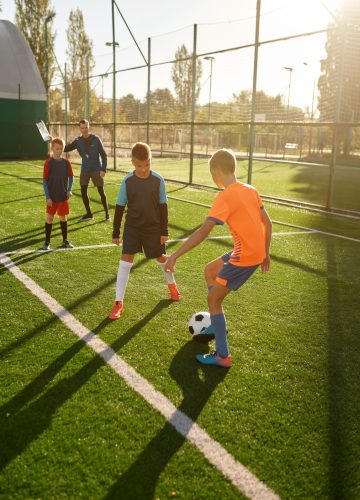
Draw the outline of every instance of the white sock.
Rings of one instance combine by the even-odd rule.
[[[116,301],[123,301],[129,277],[129,274],[133,263],[120,260],[119,265],[117,276],[116,287]]]
[[[168,284],[174,284],[175,282],[175,280],[172,272],[167,272],[165,269],[166,260],[164,263],[157,261],[158,264],[162,270],[163,273],[166,279]]]

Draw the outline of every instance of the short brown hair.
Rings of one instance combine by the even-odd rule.
[[[216,151],[212,156],[209,161],[210,168],[214,168],[219,170],[226,174],[230,174],[235,172],[236,166],[236,157],[232,150],[223,148]]]
[[[63,148],[65,147],[65,143],[64,139],[63,139],[59,137],[56,137],[51,140],[51,146],[55,145],[53,144],[58,144],[62,146]]]
[[[136,142],[132,147],[131,153],[132,157],[137,159],[141,161],[144,161],[151,158],[151,150],[148,144],[147,144],[143,142]]]
[[[81,119],[79,122],[79,127],[81,123],[82,124],[89,126],[89,121],[85,119]]]

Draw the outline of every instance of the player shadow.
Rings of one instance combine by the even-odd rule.
[[[7,201],[2,201],[1,200],[0,205],[6,204],[4,205],[9,205],[9,204],[18,202],[22,201],[26,201],[30,199],[37,198],[41,197],[44,198],[44,194],[40,194],[38,195],[29,196],[25,197],[16,199],[12,199]]]
[[[327,244],[327,284],[328,306],[328,358],[327,362],[328,374],[329,442],[329,471],[331,498],[336,499],[351,498],[355,493],[354,473],[358,468],[358,459],[354,437],[359,429],[360,415],[360,394],[358,389],[360,385],[359,355],[360,349],[360,315],[354,301],[354,296],[359,298],[360,286],[355,284],[351,287],[345,283],[338,283],[342,280],[345,263],[336,254],[336,241],[328,239]],[[349,315],[351,315],[351,328],[347,322]],[[347,268],[346,272],[353,271]]]
[[[0,441],[2,445],[0,451],[0,470],[4,469],[7,465],[18,456],[52,424],[53,415],[69,399],[104,365],[103,359],[96,355],[78,371],[72,375],[64,376],[47,390],[47,385],[53,383],[55,377],[86,344],[79,340],[63,353],[18,394],[0,407]]]
[[[96,354],[91,360],[70,376],[64,377],[49,389],[45,390],[63,369],[79,352],[86,345],[82,340],[78,340],[53,361],[37,376],[18,393],[6,403],[0,407],[0,441],[2,445],[0,452],[0,470],[25,450],[27,446],[46,430],[51,424],[53,414],[87,382],[106,363]],[[162,310],[170,305],[171,300],[162,300],[145,316],[110,346],[116,352],[133,338],[146,324]],[[110,320],[106,318],[87,335],[97,334],[109,324]],[[54,317],[42,324],[42,331],[58,317]]]
[[[12,239],[9,238],[0,243],[0,252],[6,252],[24,249],[32,245],[39,244],[43,243],[45,239],[44,227],[39,228],[29,231],[26,235],[18,236]],[[68,235],[104,222],[103,220],[89,222],[86,226],[85,223],[80,222],[77,217],[75,222],[69,223],[68,221]],[[55,220],[53,227],[51,238],[52,247],[55,248],[60,247],[62,240],[61,227],[59,222]],[[35,249],[29,248],[29,250],[39,250]]]
[[[133,463],[120,477],[116,483],[112,486],[105,498],[109,499],[144,500],[154,500],[156,487],[159,477],[169,462],[182,446],[186,438],[178,433],[170,422],[176,422],[178,416],[176,412],[172,417],[152,439]],[[202,344],[197,344],[190,340],[177,352],[172,361],[169,372],[171,376],[182,390],[183,400],[176,410],[185,414],[195,422],[206,404],[218,385],[224,380],[228,370],[218,368],[201,366],[194,359],[194,354],[207,352],[207,347]],[[191,430],[191,426],[185,429],[186,434]]]
[[[21,337],[15,340],[1,350],[0,351],[0,359],[26,343],[33,339],[54,322],[58,321],[57,316],[53,315],[52,317],[38,325]],[[83,295],[65,307],[70,312],[78,307],[78,306],[92,298],[114,284],[116,280],[115,276],[100,284],[94,289]],[[24,263],[42,256],[43,254],[39,253],[25,256],[24,261],[19,262],[18,259],[15,263],[16,265]],[[3,269],[8,272],[4,267]]]

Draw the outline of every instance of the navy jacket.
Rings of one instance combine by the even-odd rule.
[[[91,141],[88,153],[86,151],[84,145],[84,140],[82,136],[80,136],[73,141],[73,142],[66,145],[64,151],[68,152],[76,149],[81,157],[82,159],[82,166],[81,171],[83,172],[102,171],[106,172],[107,162],[107,156],[100,138],[94,134],[90,134]]]

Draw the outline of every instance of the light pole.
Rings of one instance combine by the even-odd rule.
[[[48,53],[48,23],[55,17],[56,13],[54,12],[53,12],[45,18],[45,71],[45,79],[46,93],[47,99],[48,115],[49,113],[49,74]]]
[[[286,119],[288,122],[289,118],[289,113],[290,99],[291,87],[292,77],[292,73],[294,68],[290,67],[284,67],[285,70],[289,72],[289,76],[288,93],[287,103],[286,114]],[[285,125],[284,145],[283,156],[283,160],[285,157],[286,148],[287,140],[287,131],[288,125]]]
[[[112,6],[112,32],[113,38],[112,42],[106,42],[106,46],[111,46],[113,55],[113,85],[112,108],[112,112],[113,132],[113,136],[114,170],[116,170],[116,55],[115,50],[116,52],[116,47],[119,47],[119,43],[115,41],[115,30],[114,7],[114,0],[111,0]]]
[[[209,92],[208,111],[208,122],[212,121],[211,120],[211,100],[212,82],[212,78],[213,62],[216,58],[212,56],[207,56],[203,59],[210,61],[210,69],[209,88]],[[208,130],[206,146],[206,154],[208,154],[209,133],[209,127]],[[211,126],[209,122],[208,127]]]
[[[314,119],[314,112],[315,92],[316,84],[317,80],[315,76],[313,83],[312,94],[311,109],[311,113],[310,118],[312,123]],[[308,155],[310,158],[312,151],[312,127],[310,127],[309,142]],[[308,68],[309,64],[305,61],[304,60],[303,65]]]
[[[292,73],[294,68],[290,67],[284,67],[285,70],[289,72],[289,76],[288,93],[287,106],[286,117],[288,120],[289,107],[290,103],[291,81],[292,83]]]

